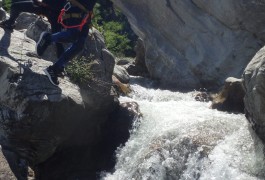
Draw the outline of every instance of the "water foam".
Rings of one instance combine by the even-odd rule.
[[[130,97],[121,97],[119,101],[135,101],[140,105],[140,109],[143,115],[140,126],[135,129],[127,143],[116,152],[117,162],[115,168],[115,172],[102,175],[102,179],[107,180],[126,180],[130,179],[153,180],[172,180],[179,179],[186,180],[190,179],[213,180],[233,180],[237,179],[244,180],[265,179],[264,168],[264,163],[263,146],[257,137],[249,130],[247,121],[243,114],[230,114],[213,110],[209,108],[209,103],[194,101],[193,92],[188,93],[174,92],[157,89],[147,88],[137,84],[133,84],[132,87],[134,91]]]

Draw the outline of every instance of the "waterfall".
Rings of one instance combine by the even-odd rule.
[[[131,84],[133,91],[129,97],[120,97],[121,102],[135,101],[139,104],[143,117],[135,125],[131,132],[131,136],[127,143],[116,151],[117,162],[113,173],[102,173],[101,180],[191,180],[197,179],[202,180],[252,180],[265,179],[265,161],[263,151],[263,145],[249,127],[244,114],[233,114],[214,110],[209,108],[210,102],[199,102],[194,99],[194,92],[183,93],[151,88],[152,81],[137,77],[132,77],[132,82]]]

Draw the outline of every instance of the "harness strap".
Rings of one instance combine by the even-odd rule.
[[[93,13],[94,12],[90,11],[88,12],[84,18],[83,18],[81,23],[77,25],[69,26],[65,25],[64,22],[63,22],[66,10],[64,7],[61,11],[60,16],[59,14],[57,22],[61,24],[65,29],[72,28],[77,28],[81,31],[83,27],[87,22],[91,17],[92,19]],[[74,14],[73,12],[72,14]],[[70,18],[69,16],[68,18]]]
[[[83,17],[81,13],[71,13],[69,14],[64,14],[62,18],[63,18],[63,20],[70,18],[82,18]]]
[[[88,10],[80,3],[76,0],[67,0],[69,1],[64,7],[61,11],[60,16],[59,14],[57,22],[61,24],[64,28],[77,28],[81,31],[83,27],[93,15],[93,12]],[[81,23],[78,25],[68,26],[63,23],[63,21],[64,19],[72,17],[70,13],[70,15],[65,14],[65,12],[66,12],[70,9],[72,5],[75,6],[76,6],[86,13],[85,17],[83,18]],[[80,16],[78,15],[74,15],[76,19],[76,16]],[[79,14],[77,13],[71,13],[74,14]],[[66,17],[69,16],[71,17]]]

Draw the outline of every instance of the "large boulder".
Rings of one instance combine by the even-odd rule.
[[[3,151],[12,170],[18,179],[25,179],[28,164],[35,170],[37,178],[42,179],[47,173],[44,168],[50,165],[45,163],[48,159],[53,159],[52,163],[56,162],[56,156],[60,159],[68,159],[71,167],[76,165],[69,160],[77,157],[85,159],[82,153],[77,153],[84,149],[87,153],[102,136],[101,127],[107,120],[109,115],[117,106],[112,93],[112,75],[114,64],[114,57],[106,50],[102,49],[102,45],[98,47],[98,53],[94,54],[94,58],[97,63],[97,75],[95,76],[96,82],[92,82],[85,87],[81,88],[69,81],[68,77],[61,79],[58,87],[52,85],[44,74],[42,70],[53,63],[34,56],[29,56],[35,48],[35,42],[16,30],[12,33],[4,30],[0,28],[0,50],[1,48],[0,60],[0,141]],[[54,177],[59,177],[65,172],[54,172]],[[96,83],[98,82],[104,82],[104,84]],[[64,165],[69,167],[69,163]],[[61,168],[65,167],[61,164]]]
[[[145,0],[112,0],[117,7],[127,16],[133,30],[143,39],[146,50],[146,65],[151,76],[156,79],[159,79],[166,84],[171,84],[177,87],[193,88],[206,87],[220,87],[227,77],[233,77],[240,78],[244,69],[257,50],[261,47],[265,38],[264,0],[241,0],[237,1],[225,0],[220,1],[216,0],[193,0],[189,1],[185,0],[167,0],[163,1]]]
[[[257,53],[248,65],[245,70],[243,74],[243,83],[246,94],[244,99],[246,116],[250,123],[252,127],[256,132],[261,139],[265,142],[265,47],[264,47],[259,51]]]

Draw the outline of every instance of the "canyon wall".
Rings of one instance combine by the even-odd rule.
[[[146,51],[146,64],[152,78],[161,80],[165,84],[181,88],[198,88],[202,87],[211,88],[220,87],[224,82],[226,78],[231,76],[240,78],[245,67],[259,49],[263,46],[265,38],[265,20],[264,16],[265,8],[265,0],[240,0],[236,1],[226,0],[158,0],[112,0],[117,7],[127,16],[132,28],[138,36],[144,40]]]

